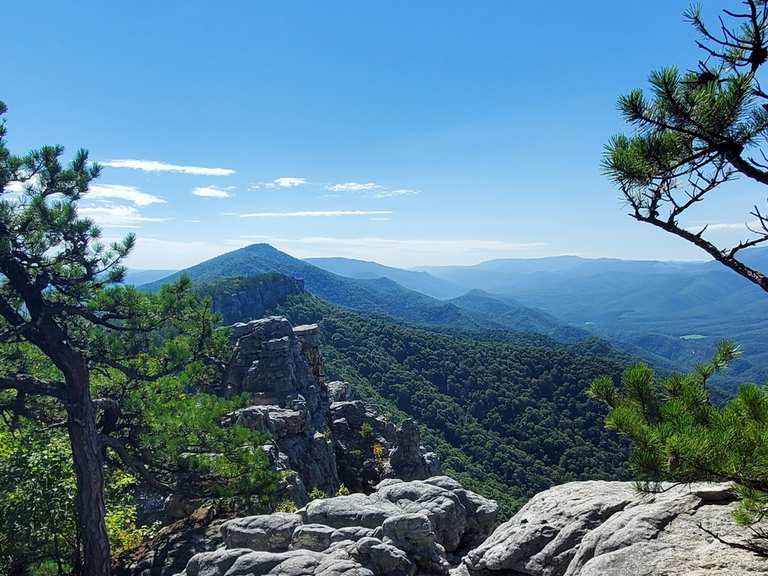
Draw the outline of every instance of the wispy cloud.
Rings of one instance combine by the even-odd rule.
[[[113,159],[99,162],[104,166],[115,168],[122,168],[139,170],[147,172],[167,172],[206,176],[227,176],[235,174],[236,170],[225,168],[206,167],[183,165],[178,165],[169,163],[150,160],[124,159]]]
[[[253,191],[264,188],[272,189],[279,188],[291,188],[306,185],[308,179],[300,177],[281,177],[271,181],[259,182],[251,183],[248,188],[249,191]]]
[[[210,198],[228,198],[232,195],[226,189],[214,186],[205,186],[203,187],[196,187],[192,190],[192,194],[199,197]]]
[[[333,193],[344,193],[348,192],[361,193],[378,198],[388,198],[413,195],[420,194],[419,190],[408,188],[393,188],[382,185],[372,181],[363,183],[357,182],[347,182],[334,184],[326,186],[326,190]]]
[[[20,194],[24,192],[28,188],[33,188],[39,184],[40,180],[39,175],[35,175],[23,182],[19,181],[12,181],[6,184],[3,191],[15,194]]]
[[[116,199],[128,201],[138,206],[146,206],[159,203],[166,203],[165,199],[142,191],[137,187],[125,185],[97,184],[99,185],[91,185],[87,194],[86,198],[90,200],[109,200]]]
[[[141,223],[148,222],[163,222],[168,220],[168,218],[156,218],[146,217],[141,214],[139,210],[131,206],[116,205],[118,206],[96,206],[80,207],[78,211],[80,215],[91,219],[101,226],[109,228],[137,228]]]
[[[136,240],[136,245],[126,261],[127,266],[139,269],[177,269],[184,268],[251,243],[246,240],[223,240],[213,241],[209,240],[181,239],[173,240],[149,237],[141,233]],[[119,240],[119,236],[115,233],[112,237],[104,237],[105,241]]]
[[[376,197],[381,198],[387,198],[405,196],[416,195],[420,193],[420,190],[402,188],[402,189],[387,190],[383,190],[376,193]]]
[[[280,188],[288,188],[300,186],[306,184],[306,179],[298,177],[280,177],[273,181],[274,185]]]
[[[756,220],[752,221],[739,223],[710,223],[712,224],[703,223],[687,226],[686,229],[692,232],[699,232],[706,226],[706,231],[737,231],[748,232],[749,228],[756,229],[760,229],[760,222]]]
[[[361,183],[355,182],[348,182],[344,183],[334,184],[326,187],[327,190],[334,192],[353,192],[368,191],[382,188],[382,186],[374,182]]]
[[[244,218],[289,218],[312,217],[335,217],[358,216],[385,215],[390,215],[394,211],[386,210],[374,210],[370,211],[358,210],[334,210],[330,211],[306,211],[284,212],[261,212],[234,214],[230,213],[227,215],[235,215]]]

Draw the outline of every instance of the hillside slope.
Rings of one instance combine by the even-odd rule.
[[[626,345],[631,351],[642,350],[661,357],[682,369],[690,369],[697,363],[709,358],[719,341],[726,338],[736,340],[744,349],[744,357],[733,365],[721,382],[732,387],[745,380],[762,383],[768,380],[768,330],[763,319],[768,316],[768,295],[739,276],[713,262],[666,262],[556,257],[558,258],[493,260],[473,266],[427,268],[430,274],[467,288],[484,290],[501,299],[511,298],[525,306],[540,309],[573,326]],[[744,258],[759,269],[768,269],[768,249],[753,249],[744,252]]]
[[[286,304],[274,310],[296,323],[320,322],[327,377],[351,382],[357,396],[377,403],[392,414],[408,414],[423,426],[425,443],[440,454],[445,470],[468,486],[500,501],[507,513],[517,508],[527,497],[554,484],[577,479],[626,477],[623,443],[603,428],[603,410],[583,393],[592,378],[605,372],[618,377],[625,364],[616,356],[598,357],[581,348],[570,348],[542,336],[509,333],[504,341],[468,334],[446,334],[379,319],[372,319],[325,303],[308,294],[290,296]]]
[[[323,269],[345,277],[365,279],[388,278],[406,288],[440,299],[446,299],[458,297],[466,292],[465,288],[422,271],[407,270],[383,265],[374,262],[338,257],[330,258],[309,258],[304,260]]]
[[[625,477],[623,442],[603,428],[603,410],[583,393],[594,377],[605,372],[618,377],[627,361],[604,343],[563,345],[541,335],[507,332],[503,341],[492,334],[455,332],[450,334],[363,315],[324,302],[304,291],[294,291],[284,297],[280,306],[256,312],[285,314],[293,324],[320,323],[327,378],[350,381],[355,396],[377,404],[396,420],[408,415],[422,426],[424,443],[439,453],[446,471],[470,487],[500,501],[506,513],[514,511],[530,494],[567,480],[595,478],[615,479]],[[212,297],[217,310],[226,309],[233,297],[232,284],[238,284],[238,301],[243,301],[243,292],[264,290],[259,278],[219,280],[199,288]]]
[[[442,325],[460,327],[487,327],[484,319],[477,320],[462,311],[456,306],[404,288],[391,280],[383,278],[371,279],[352,279],[337,275],[290,256],[266,244],[255,244],[216,257],[141,287],[146,290],[156,290],[164,283],[175,280],[183,273],[195,282],[208,282],[233,277],[248,277],[268,273],[279,273],[302,281],[308,291],[329,302],[353,309],[366,311],[371,314],[384,315],[414,323]]]

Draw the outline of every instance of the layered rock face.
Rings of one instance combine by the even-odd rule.
[[[747,544],[748,531],[734,525],[732,514],[737,504],[728,484],[696,484],[688,486],[665,487],[666,491],[654,494],[639,494],[632,483],[591,481],[559,485],[537,495],[510,520],[502,525],[481,545],[466,556],[457,574],[476,576],[507,575],[552,576],[738,576],[768,574],[768,560],[738,546]],[[720,539],[736,545],[727,545]]]
[[[182,576],[286,575],[411,576],[415,574],[448,574],[450,567],[470,548],[483,540],[494,527],[496,516],[495,503],[461,487],[456,481],[444,476],[418,481],[384,480],[371,495],[357,494],[314,500],[294,514],[273,514],[234,519],[223,524],[220,530],[226,547],[196,555],[190,559]]]
[[[342,483],[353,491],[370,491],[382,478],[394,476],[408,481],[440,474],[440,467],[435,454],[424,452],[420,446],[418,429],[413,422],[407,421],[399,429],[363,402],[349,400],[349,386],[342,382],[326,383],[323,362],[319,347],[320,331],[316,324],[293,327],[284,317],[270,317],[233,325],[234,360],[225,380],[222,393],[233,395],[245,392],[251,397],[253,405],[238,411],[229,418],[227,424],[238,424],[270,434],[273,444],[265,447],[275,468],[291,472],[285,481],[285,496],[302,505],[308,501],[307,493],[316,488],[333,495]]]

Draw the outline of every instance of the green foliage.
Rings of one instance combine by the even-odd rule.
[[[318,487],[313,487],[309,494],[309,496],[310,500],[323,499],[327,497],[326,493],[321,489]]]
[[[9,573],[13,566],[35,566],[57,557],[64,565],[69,565],[71,550],[74,544],[75,524],[74,498],[76,489],[71,456],[66,436],[49,431],[39,432],[25,426],[13,432],[0,426],[0,573]]]
[[[734,482],[742,501],[735,518],[742,524],[751,524],[763,519],[768,512],[768,389],[750,384],[743,385],[736,396],[723,406],[716,406],[711,402],[707,385],[709,379],[740,355],[739,348],[730,341],[721,343],[713,359],[689,374],[673,374],[659,383],[649,367],[639,364],[627,369],[622,376],[620,389],[616,387],[610,377],[602,376],[593,381],[588,394],[610,406],[605,425],[631,439],[630,466],[643,486],[651,489],[660,481],[690,482],[702,480]]]
[[[82,566],[72,564],[73,571],[99,575],[108,571],[108,539],[119,550],[132,546],[150,532],[138,525],[126,478],[134,476],[156,492],[185,491],[197,497],[241,498],[265,507],[280,476],[270,469],[261,447],[265,437],[237,426],[222,426],[224,415],[243,404],[244,398],[226,400],[217,396],[231,348],[226,330],[216,330],[220,318],[212,312],[210,301],[196,294],[185,276],[150,295],[119,284],[125,276],[121,262],[134,246],[134,236],[106,245],[95,222],[79,216],[78,202],[87,196],[90,182],[99,175],[99,166],[89,163],[87,153],[81,149],[67,166],[61,162],[62,147],[43,147],[24,156],[11,155],[5,144],[6,123],[0,120],[0,414],[3,418],[0,458],[4,473],[0,481],[0,520],[6,529],[0,536],[1,558],[18,573],[32,569],[35,564],[82,559]],[[98,514],[80,514],[78,530],[73,529],[72,501],[83,511],[86,505]],[[105,479],[109,489],[106,520],[102,515]],[[67,440],[51,430],[77,430]],[[72,474],[71,458],[80,462]],[[82,554],[67,553],[82,547]],[[73,481],[80,496],[74,497]]]
[[[362,438],[368,439],[373,436],[373,429],[372,425],[368,422],[363,422],[360,429],[360,434]]]
[[[292,500],[288,499],[284,499],[277,504],[274,509],[275,512],[294,513],[298,510],[298,506]]]
[[[287,315],[293,323],[322,322],[322,347],[328,378],[350,381],[355,395],[374,402],[396,422],[408,415],[421,424],[422,441],[439,454],[445,471],[469,487],[500,501],[504,515],[509,515],[534,493],[561,482],[579,479],[625,477],[626,470],[618,455],[625,453],[624,444],[604,432],[598,405],[584,395],[583,390],[598,373],[621,374],[620,362],[596,357],[587,350],[567,347],[536,335],[442,333],[363,316],[324,303],[310,295],[295,296],[276,312]]]
[[[350,491],[346,486],[346,485],[342,483],[339,487],[335,495],[336,496],[346,496],[350,495]]]

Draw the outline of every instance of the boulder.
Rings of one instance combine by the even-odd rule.
[[[313,500],[304,508],[298,511],[303,518],[305,522],[322,524],[336,528],[355,527],[374,528],[381,526],[386,518],[403,513],[397,505],[381,499],[374,494],[370,495],[355,493],[347,496],[341,496],[330,498]]]
[[[339,381],[334,381],[327,384],[329,398],[331,402],[343,402],[349,400],[349,385],[347,382]]]
[[[333,535],[336,530],[334,528],[320,524],[304,524],[296,527],[292,535],[291,544],[291,549],[304,549],[319,552],[325,550],[331,545]]]
[[[389,517],[382,525],[383,540],[404,551],[413,562],[423,571],[438,574],[447,574],[449,567],[444,548],[435,542],[435,533],[429,519],[425,514],[415,513]]]
[[[688,486],[664,486],[664,491],[652,494],[638,493],[632,483],[591,481],[563,484],[538,494],[511,519],[497,528],[487,540],[463,559],[463,571],[473,576],[482,576],[515,574],[537,576],[735,576],[768,573],[768,560],[738,546],[746,545],[749,532],[734,525],[732,514],[736,506],[735,499],[727,484],[695,484]],[[721,540],[732,542],[737,546],[726,545]]]
[[[256,551],[265,551],[274,552],[288,550],[295,530],[302,522],[302,518],[298,514],[284,513],[269,514],[238,518],[227,522],[222,525],[221,532],[227,548],[244,548]]]
[[[412,419],[406,419],[396,431],[395,438],[395,446],[389,457],[390,472],[388,472],[388,476],[408,481],[427,478],[438,475],[440,471],[439,461],[434,453],[424,454],[424,450],[420,445],[420,433],[418,427]]]

